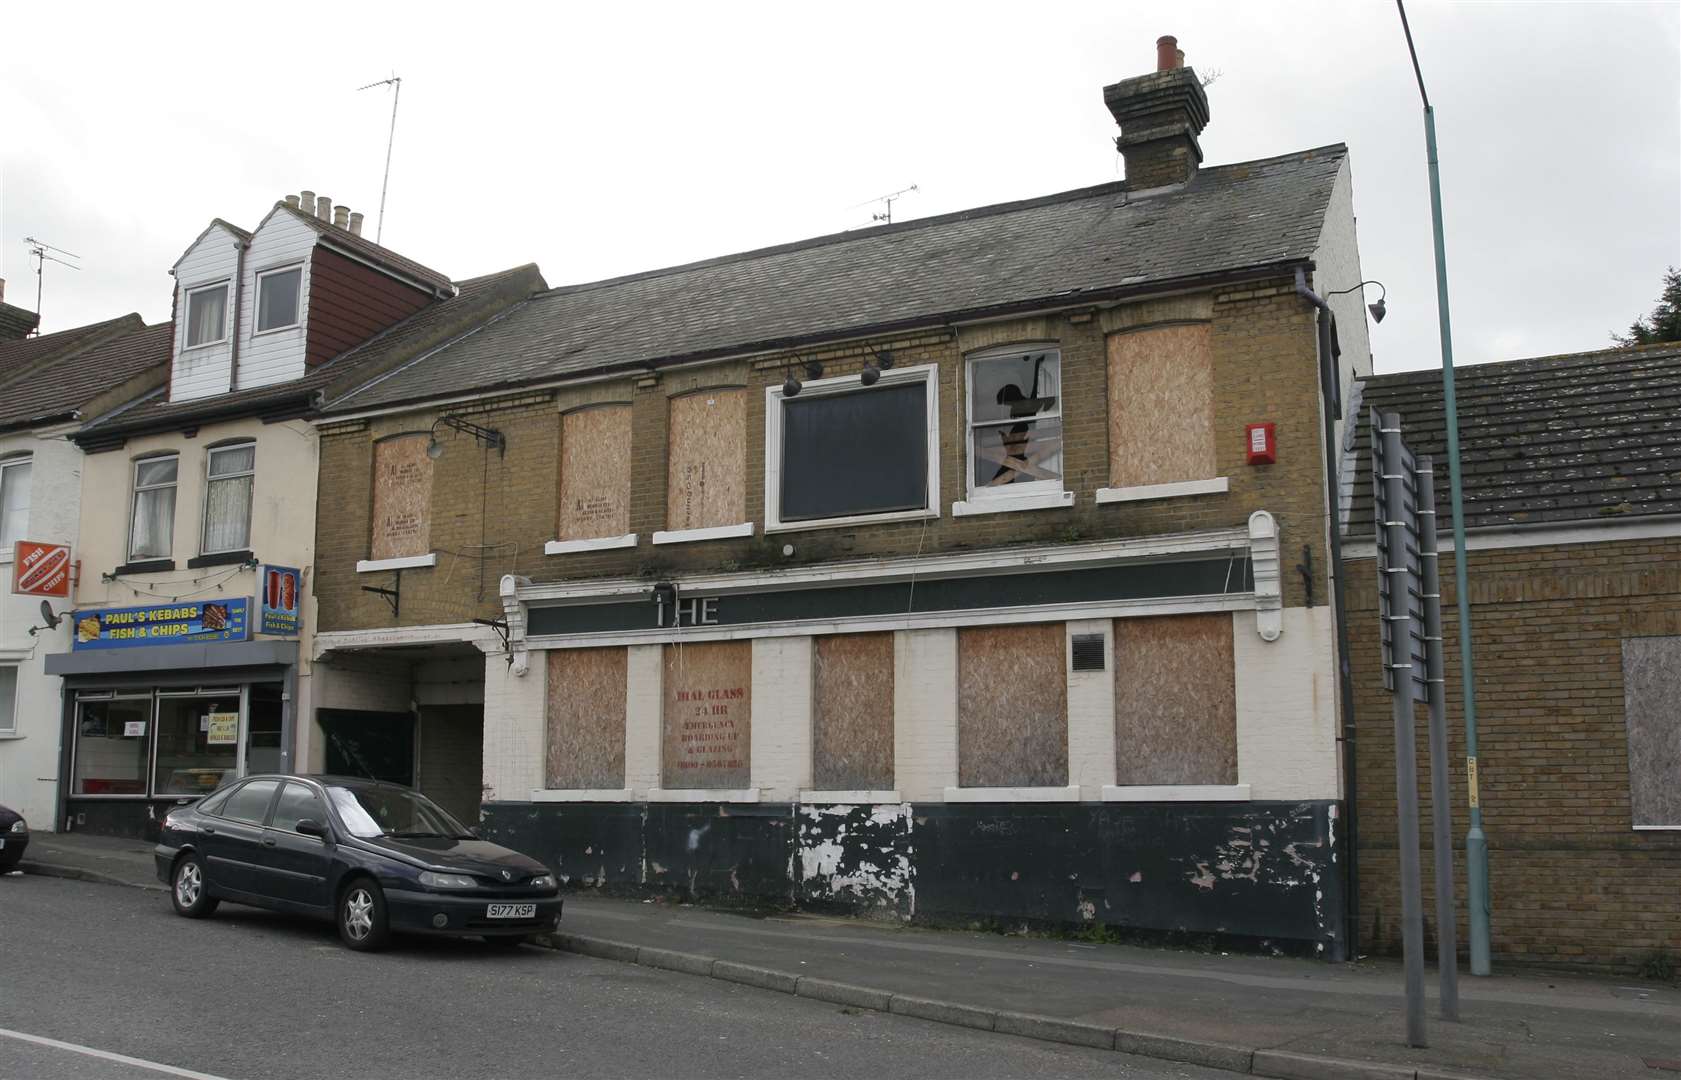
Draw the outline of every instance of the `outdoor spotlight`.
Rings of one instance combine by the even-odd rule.
[[[1380,297],[1380,299],[1373,303],[1368,305],[1368,309],[1375,323],[1381,323],[1386,315],[1386,306],[1384,298]]]
[[[805,365],[808,379],[814,380],[822,378],[824,373],[823,365],[818,360],[808,360]]]
[[[426,454],[430,459],[435,460],[440,459],[445,449],[433,434],[429,439],[426,449]]]
[[[800,392],[802,388],[802,383],[791,373],[786,377],[782,388],[784,396],[789,398],[797,396]]]
[[[889,370],[894,366],[895,360],[893,353],[889,350],[880,350],[875,353],[875,362],[879,369],[883,371]]]
[[[1375,324],[1381,323],[1386,314],[1386,287],[1380,282],[1373,280],[1365,280],[1349,288],[1328,293],[1326,297],[1341,295],[1363,289],[1367,285],[1377,285],[1381,291],[1378,300],[1366,306]]]
[[[881,376],[881,372],[873,362],[866,362],[860,374],[860,380],[863,386],[873,386],[878,382]]]

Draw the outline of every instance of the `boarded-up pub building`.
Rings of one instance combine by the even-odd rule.
[[[1347,149],[1335,145],[1235,165],[1201,166],[1207,97],[1166,39],[1158,71],[1104,88],[1129,179],[1009,204],[873,228],[537,294],[478,331],[323,406],[316,666],[364,702],[368,757],[478,810],[487,833],[547,860],[573,884],[752,899],[837,902],[909,916],[994,916],[1231,934],[1338,954],[1342,940],[1342,816],[1316,308],[1295,291],[1298,270],[1321,296],[1360,282]],[[1362,307],[1354,294],[1338,299],[1344,365],[1370,368]]]
[[[91,357],[81,375],[92,384],[143,368],[159,376],[86,414],[68,435],[79,450],[78,580],[64,622],[42,636],[46,674],[61,677],[58,822],[63,829],[150,837],[168,809],[244,774],[293,771],[307,755],[315,704],[308,649],[315,622],[311,595],[316,527],[317,430],[305,419],[324,395],[365,380],[467,330],[542,283],[532,268],[457,283],[361,236],[361,216],[307,191],[275,203],[252,231],[214,219],[174,264],[172,321],[136,331]]]

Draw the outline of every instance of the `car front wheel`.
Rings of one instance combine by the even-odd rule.
[[[178,914],[190,918],[202,918],[211,915],[220,902],[209,895],[202,862],[196,854],[188,854],[177,862],[172,878],[171,896],[173,905]]]
[[[350,883],[343,891],[338,905],[337,922],[341,939],[350,948],[361,951],[372,951],[384,947],[390,935],[385,904],[382,892],[377,884],[370,879],[358,878]]]

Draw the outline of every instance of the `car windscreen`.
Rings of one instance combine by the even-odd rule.
[[[403,789],[356,785],[331,785],[326,789],[333,805],[347,830],[355,837],[393,836],[400,837],[470,837],[468,830],[441,808],[417,793]]]

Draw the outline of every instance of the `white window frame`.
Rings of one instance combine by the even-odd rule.
[[[859,391],[860,383],[857,375],[846,375],[810,381],[803,384],[800,397],[822,396],[845,392],[866,392],[883,387],[920,381],[925,384],[927,460],[927,476],[924,507],[906,510],[784,522],[780,515],[781,458],[783,447],[783,393],[781,384],[766,386],[765,443],[765,533],[848,527],[894,521],[936,519],[941,515],[940,505],[938,371],[936,363],[884,370],[875,387]]]
[[[203,491],[201,501],[200,555],[220,554],[233,551],[243,551],[251,549],[255,487],[255,473],[256,445],[255,440],[245,440],[237,442],[227,443],[208,448],[205,458]],[[249,476],[252,481],[246,512],[247,524],[245,544],[230,548],[212,549],[207,546],[211,487],[216,482],[238,479]],[[252,452],[252,465],[250,470],[212,476],[211,465],[218,453],[250,448]]]
[[[228,339],[230,322],[228,306],[233,293],[230,279],[224,279],[184,289],[185,296],[184,313],[186,323],[182,338],[182,352],[224,344]],[[191,342],[191,335],[195,324],[193,316],[193,300],[197,295],[220,288],[224,290],[222,332],[218,338],[197,342]]]
[[[253,338],[297,328],[303,324],[304,289],[304,263],[298,262],[260,270],[255,275],[253,296],[254,306],[252,320]],[[287,323],[265,328],[261,327],[263,285],[266,278],[290,272],[297,272],[299,280],[293,320]]]
[[[33,454],[22,454],[0,460],[0,494],[3,494],[7,471],[23,466],[30,466],[30,503],[25,507],[22,531],[14,539],[28,539],[30,515],[32,508],[34,479],[32,466],[33,462]],[[10,561],[13,549],[11,541],[4,545],[4,551],[0,551],[0,560]],[[3,513],[3,503],[0,503],[0,513]]]
[[[12,706],[9,713],[0,713],[0,739],[18,736],[17,716],[19,709],[19,699],[22,683],[20,662],[0,660],[0,672],[11,671],[13,675],[12,696]]]
[[[176,502],[175,511],[179,511],[180,453],[168,452],[136,458],[131,461],[131,490],[130,509],[127,519],[127,534],[125,540],[126,560],[132,562],[172,558],[174,550],[174,527],[176,514],[171,515],[168,550],[162,554],[150,554],[137,558],[134,552],[134,518],[137,513],[142,490],[151,491],[170,487],[176,490]],[[142,489],[137,478],[140,465],[159,461],[170,457],[176,462],[176,477],[170,484],[151,484]]]
[[[978,423],[992,429],[1021,420],[976,421],[973,415],[974,368],[977,364],[1033,353],[1053,354],[1056,362],[1057,400],[1054,412],[1036,415],[1031,421],[1052,420],[1063,422],[1063,392],[1060,343],[1050,342],[1029,342],[975,351],[965,357],[963,398],[964,402],[965,486],[968,502],[954,505],[954,516],[991,512],[995,508],[1001,510],[1013,503],[1020,509],[1053,508],[1072,504],[1072,495],[1066,488],[1066,438],[1062,439],[1063,468],[1058,480],[1041,480],[990,487],[975,485],[975,434]]]

